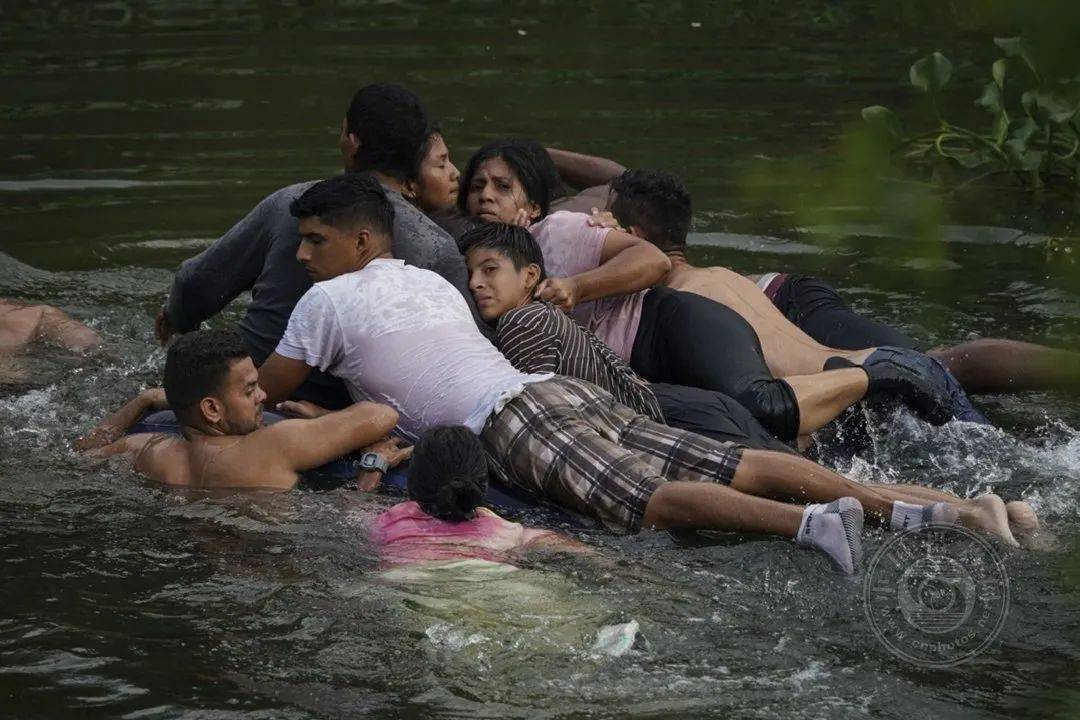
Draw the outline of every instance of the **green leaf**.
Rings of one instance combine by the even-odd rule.
[[[1000,86],[994,82],[988,82],[985,86],[982,95],[975,102],[975,104],[984,108],[989,112],[996,115],[1002,113],[1004,109],[1004,97]]]
[[[1004,53],[1008,57],[1017,57],[1022,59],[1038,78],[1039,73],[1028,47],[1021,36],[1006,38],[995,38],[994,42]]]
[[[1006,74],[1007,64],[1007,59],[1001,58],[994,62],[992,66],[992,74],[994,81],[999,89],[1003,89]]]
[[[877,133],[895,143],[901,139],[903,132],[899,118],[888,108],[878,105],[863,107],[861,114],[865,122]]]
[[[1080,107],[1080,98],[1075,93],[1068,93],[1068,87],[1049,89],[1040,89],[1035,91],[1034,96],[1035,101],[1039,108],[1044,111],[1052,122],[1060,124],[1066,123],[1074,117]]]
[[[1038,110],[1037,104],[1035,100],[1035,94],[1033,90],[1026,90],[1021,97],[1021,104],[1027,114],[1030,118],[1034,118],[1037,114]]]
[[[1024,117],[1011,122],[1009,128],[1008,139],[1003,146],[1003,150],[1014,168],[1022,170],[1035,170],[1040,166],[1043,160],[1044,153],[1035,151],[1029,148],[1028,143],[1038,130],[1038,125],[1029,117]]]
[[[938,92],[949,82],[952,72],[952,63],[943,55],[939,52],[935,52],[931,55],[920,59],[911,66],[909,73],[911,84],[924,92],[933,94]]]
[[[1007,57],[1022,57],[1025,51],[1021,37],[1020,36],[1005,38],[994,38],[994,43],[1004,52]]]
[[[1008,134],[1010,141],[1018,141],[1026,147],[1027,142],[1035,135],[1038,130],[1038,126],[1035,121],[1028,117],[1024,117],[1013,120],[1009,125]]]

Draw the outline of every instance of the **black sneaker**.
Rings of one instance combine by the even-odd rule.
[[[862,367],[869,377],[868,397],[889,396],[899,398],[920,418],[934,425],[942,425],[954,418],[953,401],[939,374],[942,369],[930,358],[916,351],[903,348],[886,346],[879,348],[864,361]]]

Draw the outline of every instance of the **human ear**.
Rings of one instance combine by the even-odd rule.
[[[202,415],[206,422],[212,425],[221,421],[223,414],[223,406],[215,397],[205,397],[200,400],[199,407]]]
[[[534,202],[529,201],[526,207],[527,212],[530,220],[535,220],[539,217],[540,213],[540,208],[538,204]]]
[[[632,225],[627,228],[627,232],[632,235],[638,238],[643,239],[647,239],[646,235],[643,229],[640,226]]]
[[[525,275],[525,285],[530,297],[532,293],[540,282],[541,273],[541,269],[536,263],[530,263],[523,268]]]
[[[343,117],[339,141],[339,147],[345,162],[346,168],[350,169],[354,166],[356,156],[361,148],[361,144],[357,134],[349,132],[348,127],[347,119]]]
[[[406,180],[402,185],[401,193],[407,200],[415,201],[419,193],[419,189],[417,183],[413,180]]]

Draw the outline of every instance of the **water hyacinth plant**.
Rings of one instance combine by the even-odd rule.
[[[862,109],[862,117],[876,133],[890,144],[898,155],[910,164],[931,168],[934,179],[943,184],[958,170],[966,176],[961,184],[968,184],[995,174],[1010,173],[1027,188],[1034,189],[1063,182],[1076,184],[1080,177],[1080,75],[1065,78],[1052,76],[1043,71],[1026,41],[1021,36],[993,40],[1004,55],[991,65],[990,78],[975,102],[991,116],[989,126],[981,132],[949,122],[942,113],[941,95],[952,79],[953,64],[938,51],[915,62],[909,70],[910,84],[928,98],[936,116],[936,128],[914,135],[906,134],[897,115],[884,106],[874,105]]]

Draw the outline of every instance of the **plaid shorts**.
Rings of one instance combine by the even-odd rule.
[[[662,483],[673,480],[730,483],[741,458],[742,448],[658,423],[616,402],[612,395],[590,383],[558,375],[551,380],[527,385],[521,394],[488,419],[480,437],[501,479],[581,513],[598,518],[610,531],[623,532],[639,530],[648,500]]]

